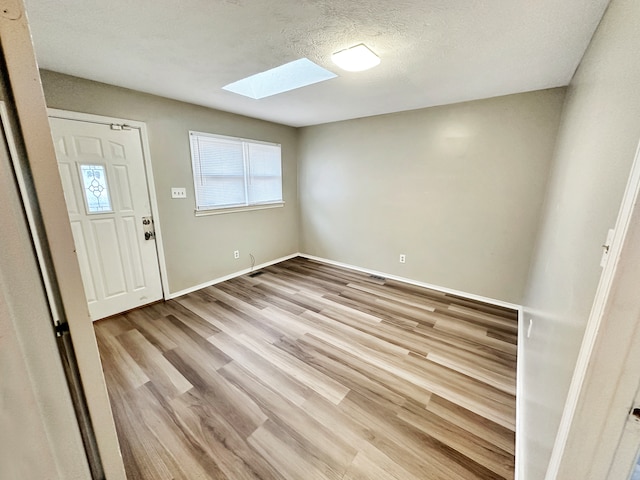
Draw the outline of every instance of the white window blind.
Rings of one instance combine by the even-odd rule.
[[[196,210],[200,211],[218,209],[282,203],[281,145],[196,132],[190,132],[190,140],[196,198]]]

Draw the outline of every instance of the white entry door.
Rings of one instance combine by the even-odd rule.
[[[92,319],[96,320],[153,302],[162,298],[162,289],[140,131],[136,128],[51,117],[50,121],[63,187],[82,277]]]

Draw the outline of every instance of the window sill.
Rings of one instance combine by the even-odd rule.
[[[195,217],[203,216],[216,215],[232,213],[248,211],[261,210],[284,207],[285,202],[278,202],[274,203],[256,205],[224,208],[213,209],[207,210],[195,210]]]

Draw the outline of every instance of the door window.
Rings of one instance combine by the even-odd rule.
[[[88,214],[103,213],[113,212],[106,174],[106,170],[104,165],[94,164],[80,164],[80,175],[82,179],[84,195]]]

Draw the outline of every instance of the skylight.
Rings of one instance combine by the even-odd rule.
[[[260,99],[310,85],[337,77],[337,75],[319,66],[306,58],[297,60],[263,72],[245,78],[222,87],[225,90],[255,99]]]

